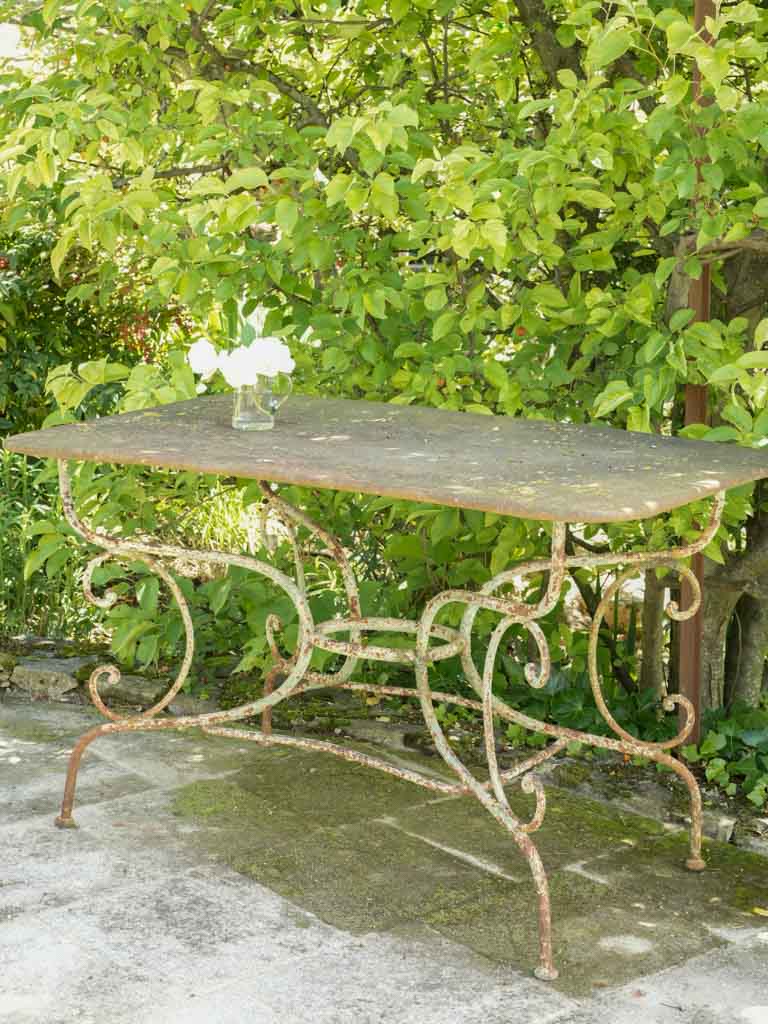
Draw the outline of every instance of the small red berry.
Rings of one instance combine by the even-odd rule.
[[[518,337],[524,337],[527,333],[527,328],[519,324],[515,329],[515,335]]]

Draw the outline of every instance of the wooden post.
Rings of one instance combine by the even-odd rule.
[[[691,741],[699,744],[701,732],[701,694],[702,672],[701,656],[703,633],[703,623],[701,609],[695,617],[680,624],[679,659],[678,671],[680,690],[693,704],[696,714],[696,722]],[[708,264],[703,268],[699,279],[691,282],[688,298],[689,307],[694,311],[693,323],[710,320],[711,280],[710,268]],[[707,387],[687,384],[685,390],[685,424],[706,423],[708,419]],[[714,41],[705,28],[705,18],[714,17],[715,11],[713,0],[695,0],[694,27],[704,41],[711,45]],[[694,67],[692,87],[693,104],[706,105],[709,99],[702,96],[700,67]],[[703,591],[703,555],[697,554],[692,558],[691,567]],[[688,607],[693,597],[689,585],[684,580],[681,593],[682,607]],[[701,160],[697,160],[697,179],[701,180]],[[694,196],[694,207],[699,199]]]

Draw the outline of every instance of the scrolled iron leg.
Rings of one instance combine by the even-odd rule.
[[[665,765],[678,775],[686,786],[689,792],[691,812],[691,825],[689,833],[689,855],[685,862],[685,866],[689,871],[700,872],[706,870],[706,863],[702,856],[702,838],[703,816],[701,792],[697,781],[689,769],[680,761],[668,755],[655,755],[654,760]]]
[[[70,756],[61,811],[55,823],[60,828],[76,828],[72,814],[78,773],[83,754],[92,741],[106,733],[184,728],[238,719],[261,712],[269,730],[271,706],[286,697],[297,687],[308,668],[312,652],[314,624],[304,588],[278,569],[253,557],[213,551],[202,551],[141,539],[127,539],[112,536],[91,527],[81,520],[76,512],[66,460],[59,460],[59,482],[65,517],[75,531],[87,541],[103,549],[103,553],[91,559],[83,575],[83,589],[87,599],[98,607],[111,608],[119,598],[109,589],[103,597],[96,596],[92,587],[94,572],[111,558],[139,560],[166,584],[181,614],[185,636],[184,656],[176,678],[164,696],[151,707],[129,718],[117,714],[105,704],[99,693],[99,682],[103,676],[114,681],[120,678],[120,671],[113,666],[101,666],[92,673],[88,685],[93,704],[109,721],[86,732],[77,742]],[[224,567],[237,566],[257,573],[271,580],[293,602],[299,621],[299,638],[295,652],[289,662],[282,662],[283,679],[275,686],[279,673],[270,673],[262,699],[226,712],[168,720],[158,718],[182,687],[190,671],[194,653],[194,631],[192,617],[183,593],[174,577],[160,560],[190,558]],[[280,621],[272,616],[273,625]]]
[[[74,829],[78,827],[72,815],[76,789],[78,773],[84,752],[91,743],[100,736],[116,730],[112,724],[103,724],[93,728],[81,736],[72,751],[69,759],[62,803],[59,815],[55,819],[55,825],[62,829]]]

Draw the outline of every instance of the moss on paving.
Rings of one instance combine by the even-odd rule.
[[[176,792],[174,813],[199,823],[197,835],[215,857],[333,925],[354,932],[415,927],[439,933],[489,959],[527,972],[537,961],[536,897],[527,865],[512,840],[472,798],[441,798],[395,779],[319,754],[274,751],[226,779],[197,782]],[[534,837],[550,876],[557,962],[561,989],[575,995],[626,982],[720,945],[717,929],[766,924],[752,909],[768,905],[768,860],[717,842],[706,843],[707,872],[686,872],[687,834],[671,834],[656,821],[612,809],[602,803],[548,787],[548,807],[543,827]],[[514,786],[508,790],[514,811],[529,819],[533,801]],[[482,870],[471,858],[483,859],[508,878]]]
[[[24,742],[47,743],[58,742],[68,734],[63,731],[55,731],[42,723],[14,718],[0,717],[0,733]]]

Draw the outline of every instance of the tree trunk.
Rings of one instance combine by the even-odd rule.
[[[753,514],[746,524],[747,543],[744,551],[729,555],[724,566],[706,561],[702,611],[703,625],[702,658],[702,708],[718,708],[740,699],[753,706],[759,701],[768,647],[768,590],[763,587],[768,581],[768,524],[761,514],[762,495],[759,483],[756,488]],[[763,250],[737,247],[726,253],[722,264],[723,292],[713,294],[713,315],[726,322],[738,316],[747,317],[749,335],[766,312],[766,295],[768,291],[768,257]],[[682,258],[694,249],[693,236],[681,239],[675,249],[680,261],[669,280],[666,309],[667,317],[688,304],[689,279],[682,269]],[[764,242],[768,236],[763,230],[750,233],[749,242]]]
[[[739,700],[755,707],[761,695],[765,660],[768,653],[768,592],[764,583],[768,577],[768,518],[760,515],[761,493],[758,487],[755,497],[756,511],[747,523],[747,544],[742,552],[731,554],[724,565],[707,564],[704,593],[703,707],[716,708]],[[738,617],[728,630],[735,612]]]
[[[758,705],[763,689],[764,671],[768,646],[768,603],[745,592],[740,598],[735,611],[733,636],[727,660],[725,703],[730,706],[736,703],[743,703],[753,707]]]
[[[647,570],[644,575],[645,585],[642,613],[642,656],[640,676],[640,685],[642,690],[651,689],[659,697],[664,695],[666,684],[663,655],[665,626],[664,613],[666,585],[663,579],[659,581],[655,570]]]
[[[716,579],[706,569],[713,563],[705,562],[705,576],[702,610],[703,629],[702,652],[702,686],[701,693],[702,709],[716,709],[723,706],[725,701],[726,683],[726,643],[731,616],[743,589],[737,584],[730,584],[725,580]]]

